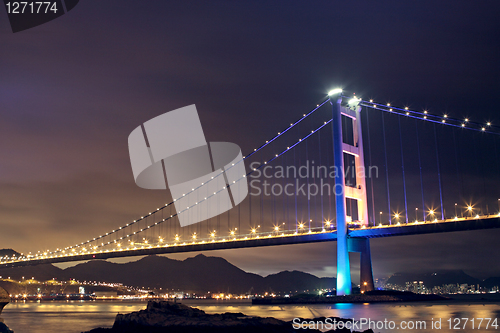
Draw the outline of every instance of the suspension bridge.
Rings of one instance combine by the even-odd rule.
[[[445,114],[437,115],[425,110],[419,111],[344,95],[342,89],[335,89],[320,103],[235,163],[243,163],[248,171],[230,184],[225,181],[222,188],[178,211],[173,203],[183,198],[177,198],[122,226],[77,244],[59,248],[0,258],[0,267],[13,267],[51,263],[182,252],[203,251],[333,241],[337,241],[337,295],[351,294],[349,252],[359,252],[361,260],[361,292],[374,289],[369,238],[500,228],[499,159],[498,146],[499,128],[490,121],[475,122],[470,118],[458,118]],[[180,227],[178,217],[203,201],[215,198],[227,188],[242,186],[250,186],[250,193],[242,203],[225,213],[193,225]],[[205,181],[191,191],[207,186]]]

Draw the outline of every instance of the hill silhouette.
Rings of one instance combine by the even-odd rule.
[[[21,254],[12,249],[0,249],[0,257],[5,257],[3,256],[11,257],[15,255],[17,257]]]
[[[34,277],[38,280],[49,280],[54,278],[61,280],[75,279],[81,281],[95,281],[121,283],[125,285],[137,287],[154,288],[195,293],[230,293],[297,292],[310,291],[322,288],[333,288],[336,283],[336,278],[319,278],[313,275],[298,271],[286,271],[264,277],[260,275],[246,272],[220,257],[210,257],[200,254],[181,261],[161,256],[148,256],[136,261],[125,263],[116,263],[100,260],[89,261],[63,270],[50,264],[42,265],[0,269],[0,276],[21,280],[23,276],[27,278]]]
[[[440,271],[429,273],[396,273],[388,279],[387,283],[400,285],[401,286],[405,286],[406,282],[423,281],[423,284],[428,288],[432,288],[435,286],[439,286],[447,284],[462,284],[475,285],[479,284],[482,285],[482,281],[467,274],[461,270],[451,270],[447,271]]]
[[[50,264],[12,268],[0,268],[0,277],[21,280],[23,276],[27,279],[33,277],[41,282],[52,279],[65,280],[73,279],[81,281],[94,281],[120,283],[128,286],[189,292],[194,293],[244,293],[299,293],[321,289],[334,289],[336,285],[336,278],[320,278],[308,273],[297,271],[284,271],[264,277],[257,274],[246,272],[222,258],[200,254],[183,260],[176,260],[161,256],[148,256],[136,261],[125,263],[114,263],[102,260],[94,260],[64,269],[59,268]],[[440,271],[430,273],[397,273],[391,276],[387,283],[405,286],[406,282],[423,281],[425,286],[429,288],[446,284],[457,284],[480,285],[489,288],[500,285],[500,277],[492,277],[482,281],[471,276],[460,270]],[[18,253],[10,249],[0,250],[0,255],[6,254]]]
[[[500,285],[500,277],[490,277],[483,281],[481,285],[487,288],[492,288],[496,286],[499,287]]]

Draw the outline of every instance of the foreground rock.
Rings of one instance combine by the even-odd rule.
[[[14,333],[14,331],[13,331],[9,328],[2,322],[0,322],[0,333]]]
[[[244,333],[253,333],[257,332],[262,333],[285,333],[295,332],[298,330],[293,328],[292,322],[287,322],[273,318],[250,317],[240,313],[208,314],[201,310],[177,303],[162,301],[149,301],[146,309],[128,314],[118,314],[112,328],[99,328],[91,330],[87,333],[161,333],[165,332],[172,333],[188,333],[192,332],[201,333],[227,333],[231,332]],[[300,322],[305,321],[324,321],[325,317],[315,319],[301,319]],[[320,331],[312,329],[307,329],[308,332],[320,332]],[[336,332],[351,332],[348,330],[339,330]],[[338,321],[343,319],[335,318]],[[372,331],[368,329],[367,333]],[[350,321],[346,319],[344,322]]]
[[[0,287],[0,314],[5,306],[10,302],[10,296],[9,294],[4,288]],[[3,322],[3,318],[0,318],[0,333],[13,333],[13,331],[8,328]]]

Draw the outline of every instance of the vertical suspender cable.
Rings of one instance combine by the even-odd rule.
[[[283,218],[286,222],[287,228],[287,230],[290,230],[290,224],[288,206],[287,208],[288,202],[288,195],[284,192],[283,192]],[[282,159],[282,164],[283,170],[286,170],[286,168],[287,162],[286,164],[288,154],[285,154],[284,159]],[[285,171],[285,175],[283,178],[283,184],[282,188],[283,190],[284,191],[286,184],[288,178],[287,176],[287,172]]]
[[[420,148],[418,130],[418,122],[416,119],[415,123],[416,133],[417,144],[417,148],[419,164],[420,182],[421,186],[422,204],[422,210],[423,220],[425,223],[426,219],[425,207],[424,196],[423,184],[422,171],[421,156],[420,152]]]
[[[324,223],[324,218],[323,199],[323,191],[322,180],[321,175],[318,175],[320,179],[320,184],[321,190],[320,188],[321,197],[320,195],[321,203],[321,227]],[[319,151],[319,166],[318,170],[322,170],[322,164],[321,157],[322,153],[321,148],[321,138],[320,131],[318,131],[318,135]]]
[[[307,197],[308,215],[307,213],[308,218],[308,222],[309,230],[311,230],[311,226],[310,207],[310,195],[309,190],[310,192],[309,179],[309,171],[311,170],[308,170],[307,175],[307,189],[308,189],[307,193]],[[306,149],[306,164],[309,168],[310,165],[309,162],[308,145],[308,141],[307,138],[305,143]]]
[[[366,120],[367,126],[367,135],[369,159],[369,169],[372,165],[371,142],[370,137],[370,131],[369,118],[368,109],[365,105]],[[373,226],[377,225],[376,224],[375,215],[374,196],[374,192],[373,177],[370,176],[371,199],[371,204],[372,208],[371,215]]]
[[[315,185],[317,180],[317,176],[315,173],[315,166],[312,164],[316,161],[314,161],[314,156],[316,155],[313,155],[311,163],[311,173],[312,181]],[[312,211],[313,209],[314,215],[314,223],[310,223],[312,224],[312,228],[314,228],[314,224],[317,223],[317,211],[316,207],[317,201],[317,193],[314,197],[314,201]],[[312,142],[312,151],[314,151],[314,141],[312,137],[310,137],[310,138]]]
[[[331,200],[332,194],[331,185],[329,167],[330,169],[329,155],[331,154],[327,153],[326,156],[327,162],[326,160],[327,170],[327,178],[329,191],[328,196],[328,201],[329,206],[328,211],[328,220],[330,221],[330,225],[332,225],[331,221],[332,219]],[[330,141],[326,141],[327,148],[327,152],[333,151],[333,149],[330,149],[329,142]],[[334,136],[330,135],[329,137],[331,138]]]
[[[403,187],[404,191],[405,211],[406,223],[408,223],[408,218],[407,199],[406,183],[405,176],[405,167],[404,163],[403,146],[402,140],[401,123],[400,117],[398,117],[399,133],[400,143],[401,157],[402,169]]]
[[[477,145],[476,135],[474,135],[474,147],[478,147],[475,150],[476,152],[479,156],[476,157],[476,159],[478,170],[477,170],[479,174],[479,170],[480,171],[482,178],[483,192],[481,193],[486,193],[486,185],[484,167],[484,163],[479,163],[481,154],[481,151],[482,145]],[[485,214],[484,211],[482,212],[483,216]],[[482,210],[482,206],[481,204],[481,208]]]
[[[298,218],[297,201],[297,189],[295,189],[294,192],[295,211],[295,219],[296,217],[295,230],[297,233],[298,229]],[[294,162],[295,170],[299,169],[296,166],[296,151],[297,150],[293,149],[294,157]],[[298,186],[298,177],[296,177],[296,183]]]
[[[499,155],[498,149],[497,138],[495,137],[493,137],[494,147],[496,166],[497,164],[497,170],[500,170],[500,153]]]
[[[314,194],[314,209],[313,207],[314,213],[314,222],[313,226],[314,228],[314,224],[318,224],[318,217],[317,200],[318,194],[317,192],[315,196]],[[315,173],[318,171],[317,165],[316,168],[313,166],[312,167],[312,174],[313,180],[315,185],[317,185],[318,175]],[[314,145],[314,140],[313,143]],[[319,192],[319,187],[318,190]],[[314,160],[313,161],[314,163]]]
[[[455,130],[454,129],[452,130],[453,136],[454,149],[455,157],[456,170],[457,178],[457,182],[459,190],[459,198],[462,199],[463,197],[463,183],[460,176],[459,167],[459,163],[457,147]]]
[[[485,195],[486,195],[486,178],[485,163],[484,163],[481,165],[482,169],[483,187]],[[484,139],[484,133],[482,133],[481,135],[482,143],[480,140],[480,150],[482,147],[484,152],[484,144],[485,146]],[[489,210],[487,202],[486,205],[486,214],[489,215]],[[483,214],[484,216],[484,211]]]
[[[274,195],[273,188],[274,184],[271,185],[271,193],[270,193],[273,198],[272,212],[273,220],[274,220],[273,223],[278,226],[278,222],[276,212],[276,195]],[[273,144],[274,145],[276,149],[276,140]],[[275,183],[276,182],[276,177],[274,177],[273,179]]]
[[[264,213],[264,209],[263,192],[265,191],[261,191],[260,196],[260,224],[258,224],[264,226],[264,221],[263,217]],[[261,157],[261,165],[264,164],[264,159],[265,158]],[[265,182],[265,179],[262,172],[261,177],[262,180],[263,178]],[[264,167],[263,170],[264,172]],[[263,183],[262,181],[261,184]]]
[[[498,151],[497,137],[493,137],[494,147],[495,156],[496,166],[497,166],[496,170],[499,170],[500,168],[500,155]],[[498,206],[498,214],[500,214],[500,199],[497,198],[500,198],[498,191],[498,187],[497,189],[497,193],[495,193],[497,196],[498,197],[494,199],[499,199],[497,200]]]
[[[248,223],[249,223],[248,227],[251,231],[253,227],[252,222],[252,194],[250,190],[248,197],[249,207],[249,216]]]
[[[497,137],[493,137],[494,147],[495,158],[496,164],[496,170],[500,170],[500,155],[498,151]],[[500,199],[498,199],[499,211],[500,214]],[[497,199],[496,197],[495,199]],[[498,196],[498,193],[497,194]]]
[[[197,223],[197,233],[198,237],[202,238],[202,228],[203,224],[201,223]],[[201,201],[200,200],[200,195],[199,190],[196,195],[197,195],[197,202]],[[201,217],[200,211],[197,212],[198,218]]]
[[[433,124],[435,143],[436,154],[437,166],[438,175],[439,189],[440,195],[441,215],[441,219],[444,220],[444,211],[442,195],[442,185],[440,169],[439,150],[438,142],[437,137],[436,125],[434,124]]]
[[[384,114],[383,112],[381,113],[382,121],[383,138],[384,150],[385,165],[386,177],[387,199],[388,201],[388,211],[389,223],[391,226],[392,222],[391,216],[390,195],[388,172],[387,151],[386,142],[385,123],[384,118]]]

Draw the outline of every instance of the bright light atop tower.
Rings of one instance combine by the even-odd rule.
[[[348,101],[348,105],[351,109],[355,109],[360,104],[361,100],[361,98],[354,97],[352,98]]]
[[[337,88],[335,89],[334,89],[328,92],[329,97],[330,96],[342,93],[343,91],[343,89],[341,88]]]

